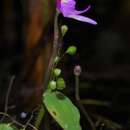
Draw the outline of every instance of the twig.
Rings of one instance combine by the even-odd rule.
[[[7,117],[14,122],[11,123],[14,123],[22,127],[24,127],[24,125],[18,122],[12,118],[9,114],[2,112],[0,112],[0,115],[4,115],[2,116]]]
[[[87,119],[91,126],[92,130],[96,130],[95,126],[92,120],[87,112],[81,102],[80,96],[79,93],[79,76],[76,76],[75,74],[75,97],[79,106],[79,107],[84,115],[86,119]]]
[[[7,113],[8,109],[8,103],[9,97],[11,90],[15,77],[14,75],[13,75],[10,80],[9,85],[6,96],[5,101],[5,113]]]
[[[34,130],[38,130],[36,127],[29,123],[28,126],[32,127]]]
[[[4,113],[7,113],[8,109],[8,105],[9,97],[13,83],[14,83],[15,76],[13,75],[10,80],[8,89],[7,90],[6,97],[5,98],[5,102]],[[2,121],[3,121],[5,116],[3,116],[1,120]]]
[[[96,113],[91,113],[91,116],[97,120],[101,122],[105,123],[105,126],[106,124],[109,128],[122,129],[122,126],[119,124],[101,115],[95,114]]]
[[[31,117],[29,119],[26,123],[23,129],[24,129],[28,128],[26,127],[29,126],[31,119],[32,121],[33,115],[31,115]]]
[[[25,125],[24,125],[13,119],[10,115],[6,113],[0,112],[0,115],[3,115],[7,117],[11,120],[12,120],[12,124],[11,122],[12,125],[14,123],[23,128],[25,128]],[[38,130],[36,127],[29,123],[28,122],[28,126],[32,127],[34,130]]]

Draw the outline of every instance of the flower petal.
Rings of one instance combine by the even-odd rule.
[[[61,0],[56,0],[56,5],[59,10],[60,10],[61,6]]]
[[[88,11],[89,9],[90,11],[91,5],[89,5],[86,9],[79,11],[75,10],[74,13],[77,14],[81,14]]]
[[[88,23],[95,25],[97,25],[97,22],[94,20],[90,18],[84,16],[78,15],[70,15],[66,17],[71,18],[78,20],[79,21],[80,21]]]
[[[75,6],[76,2],[73,0],[66,0],[66,2],[62,0],[61,1],[61,5],[59,9],[62,13],[64,17],[67,17],[70,13],[70,15],[73,14],[71,15],[75,14]]]

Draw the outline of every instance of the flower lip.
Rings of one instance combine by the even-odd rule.
[[[90,23],[90,24],[97,25],[97,22],[94,20],[90,18],[80,15],[71,15],[68,17],[75,19],[79,21]]]

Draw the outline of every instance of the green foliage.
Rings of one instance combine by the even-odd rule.
[[[14,129],[9,125],[11,124],[7,124],[3,123],[1,124],[0,125],[0,130],[16,130]]]
[[[51,115],[64,130],[81,130],[80,123],[79,124],[80,116],[78,109],[73,105],[73,104],[68,97],[67,97],[60,92],[56,91],[52,91],[48,90],[44,93],[43,97],[43,101],[48,111]]]

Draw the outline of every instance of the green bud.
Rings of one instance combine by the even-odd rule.
[[[74,55],[76,53],[77,49],[77,47],[75,46],[72,46],[68,47],[68,48],[66,52],[67,53],[70,55]]]
[[[61,70],[62,69],[56,68],[54,70],[54,74],[57,78],[61,73]]]
[[[61,32],[63,37],[64,36],[68,30],[68,27],[66,25],[62,25],[61,28]]]
[[[49,87],[51,90],[55,90],[56,88],[56,81],[53,80],[49,82]]]
[[[60,58],[59,56],[56,56],[54,60],[54,63],[57,64],[59,62]]]
[[[65,82],[63,78],[58,78],[57,81],[57,89],[60,90],[64,89],[65,87]]]

